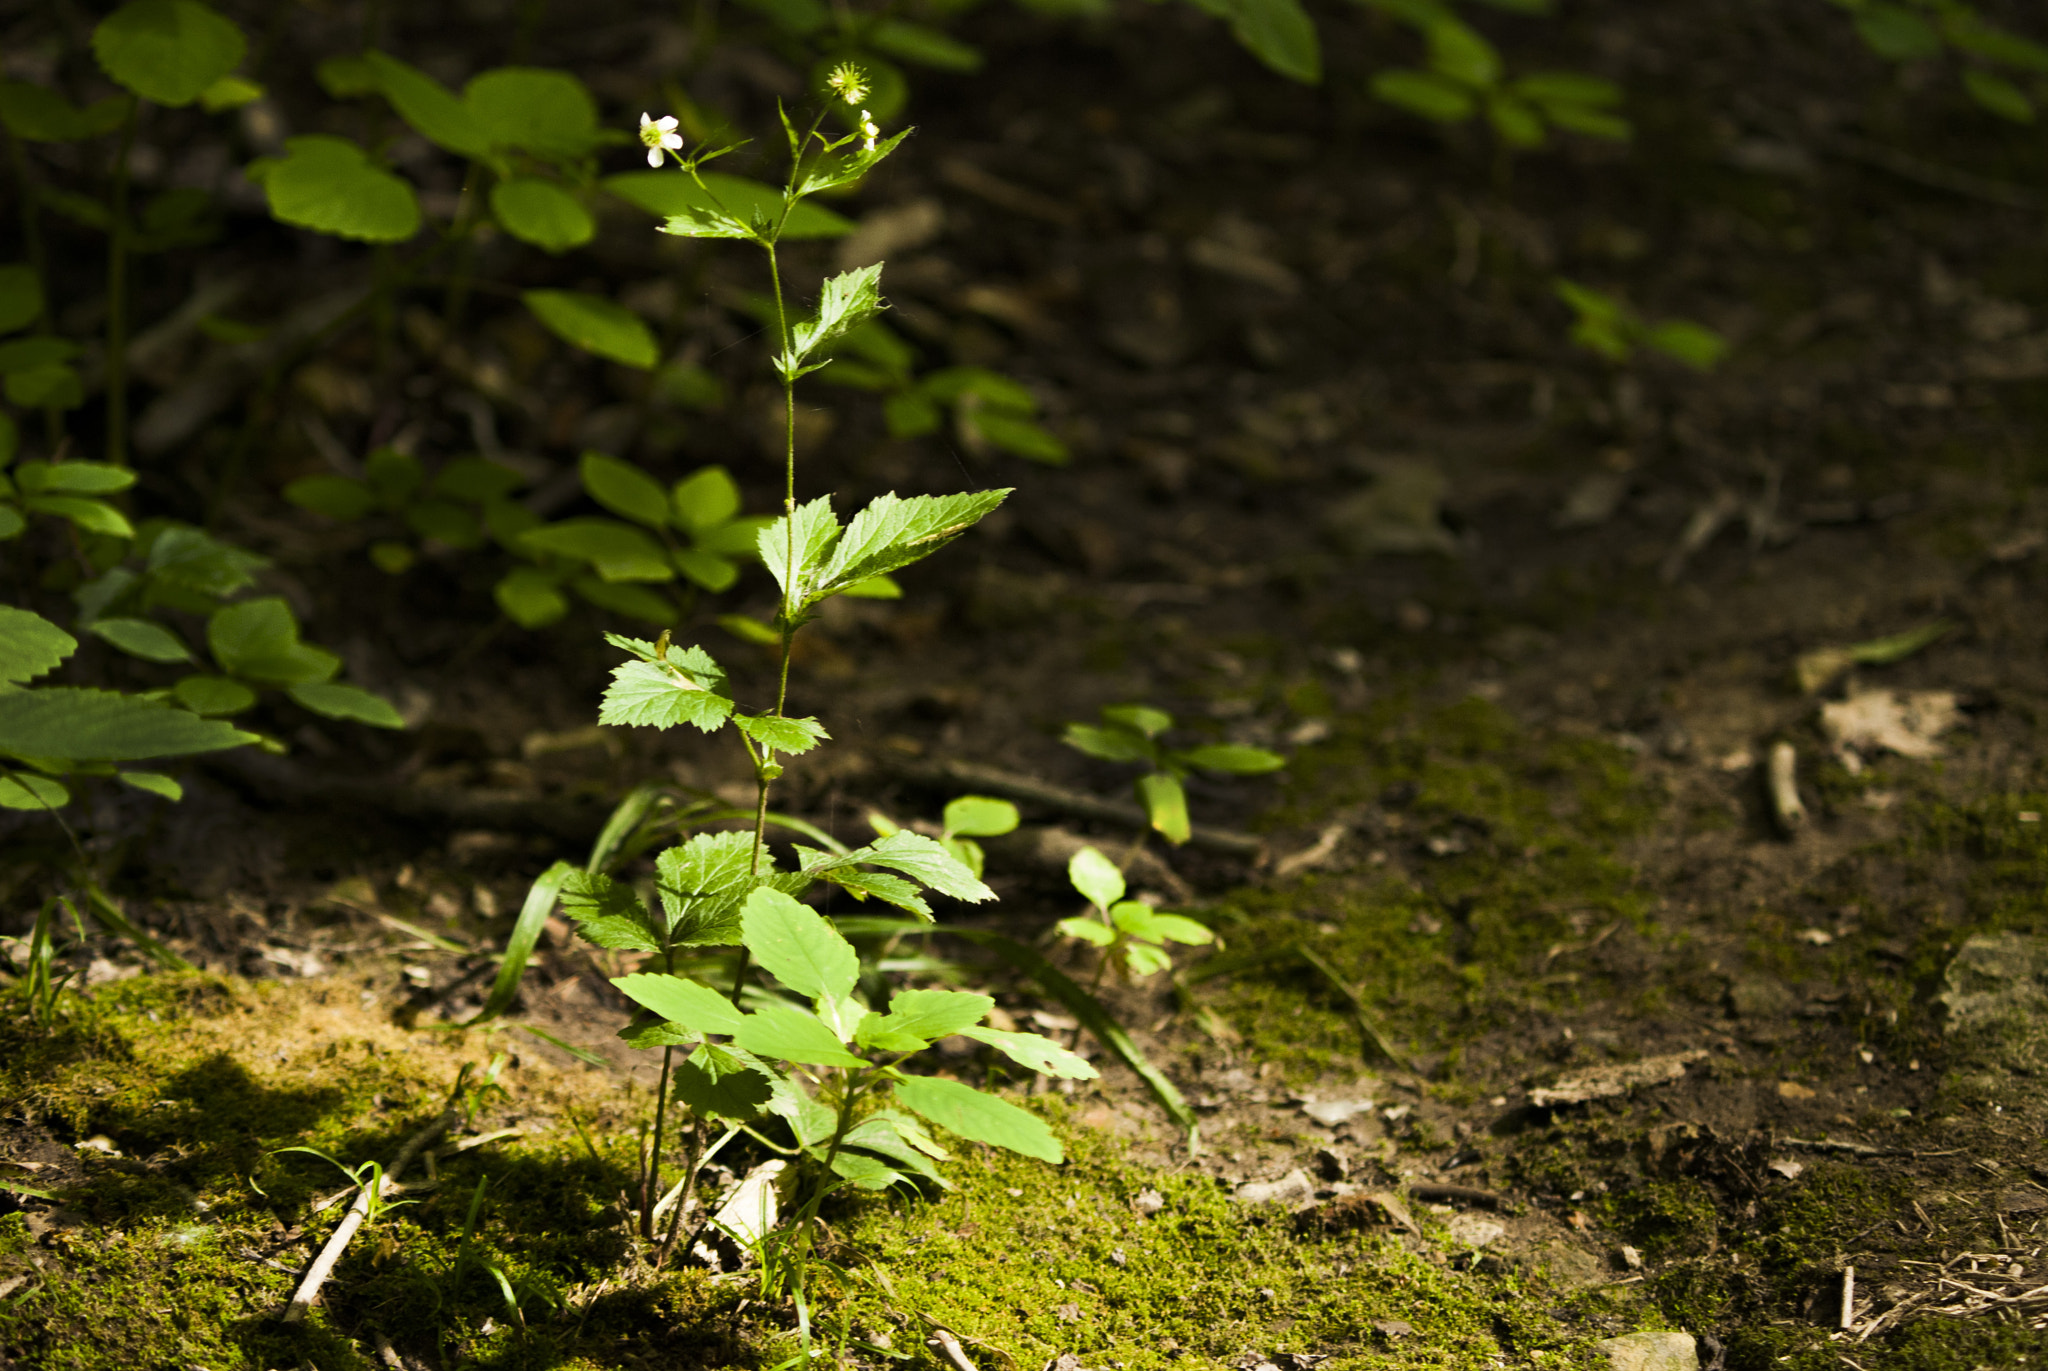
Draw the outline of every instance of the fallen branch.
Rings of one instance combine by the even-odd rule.
[[[451,1107],[406,1140],[393,1160],[373,1184],[359,1187],[355,1200],[309,1269],[282,1316],[283,1323],[301,1322],[355,1234],[368,1216],[373,1203],[384,1198],[388,1188],[424,1148],[457,1122],[458,1114]]]
[[[1501,1211],[1507,1210],[1510,1202],[1506,1197],[1479,1188],[1449,1183],[1419,1183],[1408,1186],[1408,1193],[1414,1198],[1427,1201],[1461,1201],[1473,1204],[1483,1204]]]

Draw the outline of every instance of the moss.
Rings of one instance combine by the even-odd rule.
[[[1714,1195],[1698,1181],[1682,1177],[1670,1180],[1643,1180],[1609,1198],[1604,1205],[1610,1223],[1654,1261],[1703,1251],[1717,1237],[1719,1214]]]

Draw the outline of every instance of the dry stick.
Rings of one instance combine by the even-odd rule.
[[[1841,1331],[1853,1331],[1855,1324],[1855,1297],[1856,1285],[1855,1266],[1846,1264],[1842,1274],[1838,1327]]]
[[[409,1166],[420,1151],[458,1121],[456,1111],[450,1108],[405,1141],[394,1159],[375,1183],[375,1197],[370,1186],[363,1186],[339,1225],[309,1269],[281,1319],[286,1323],[301,1322],[352,1239],[368,1215],[373,1199],[382,1199],[386,1184],[393,1181]]]
[[[1797,753],[1791,743],[1783,740],[1773,743],[1767,762],[1766,785],[1773,819],[1782,834],[1788,838],[1806,823],[1808,815],[1798,792],[1796,780]]]

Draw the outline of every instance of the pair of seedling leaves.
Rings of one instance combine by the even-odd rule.
[[[1978,62],[1997,64],[2034,79],[2037,87],[2048,74],[2048,48],[1987,21],[1974,7],[1956,0],[1832,0],[1851,14],[1860,37],[1873,52],[1895,62],[1927,61],[1952,50]],[[1983,66],[1970,65],[1960,73],[1965,92],[1985,110],[2018,123],[2033,124],[2037,115],[2036,100],[2014,81]]]
[[[750,1013],[703,983],[673,975],[639,973],[615,979],[614,984],[645,1011],[623,1035],[637,1047],[687,1046],[693,1049],[671,1074],[675,1094],[700,1116],[746,1121],[766,1112],[786,1119],[805,1152],[857,1186],[878,1189],[917,1178],[946,1186],[933,1163],[948,1155],[923,1126],[928,1123],[965,1138],[1057,1163],[1064,1157],[1059,1141],[1037,1116],[958,1081],[905,1074],[897,1064],[947,1036],[961,1035],[986,1043],[1032,1071],[1082,1080],[1097,1074],[1085,1061],[1039,1035],[998,1030],[983,1023],[995,1003],[986,995],[931,989],[898,991],[882,1013],[854,995],[859,972],[857,952],[831,924],[788,893],[802,877],[783,873],[749,889],[750,834],[700,835],[682,850],[696,855],[664,864],[663,901],[691,905],[709,922],[698,934],[745,945],[755,963],[810,1006],[764,995]],[[850,1077],[845,1086],[879,1105],[855,1122],[814,1099],[798,1084],[792,1067],[839,1068]],[[620,931],[619,915],[579,915],[576,895],[565,890],[565,904],[594,941],[604,943]],[[943,879],[957,890],[979,886],[928,839],[922,839],[927,872],[951,865]],[[670,888],[677,878],[705,886],[694,894]]]
[[[1673,318],[1649,322],[1624,300],[1561,277],[1553,284],[1558,297],[1572,308],[1576,317],[1570,336],[1573,341],[1615,363],[1628,362],[1640,347],[1668,356],[1703,374],[1714,370],[1727,353],[1728,343],[1719,333],[1691,319]]]
[[[1211,929],[1185,916],[1159,912],[1141,901],[1124,899],[1128,888],[1122,871],[1096,848],[1084,847],[1069,860],[1068,870],[1071,883],[1091,904],[1091,914],[1062,919],[1056,926],[1061,934],[1092,945],[1123,978],[1141,979],[1171,966],[1171,957],[1163,944],[1205,945],[1216,941]]]
[[[1149,769],[1136,779],[1134,790],[1152,828],[1177,846],[1193,836],[1183,779],[1194,769],[1241,775],[1267,774],[1286,765],[1284,757],[1265,749],[1237,744],[1210,744],[1187,749],[1169,749],[1159,740],[1176,722],[1168,712],[1144,705],[1116,705],[1101,709],[1102,725],[1070,723],[1062,734],[1064,743],[1090,756],[1113,762],[1142,764]]]

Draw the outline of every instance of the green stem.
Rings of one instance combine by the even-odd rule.
[[[674,1048],[669,1046],[664,1048],[663,1062],[657,1096],[657,1109],[650,1152],[643,1176],[641,1195],[641,1225],[643,1240],[654,1240],[653,1206],[660,1193],[661,1148],[664,1130],[667,1099]]]
[[[126,463],[127,417],[126,373],[127,319],[126,305],[129,234],[129,161],[135,135],[139,102],[132,94],[127,98],[121,134],[112,169],[111,194],[112,223],[109,232],[105,376],[105,461],[119,466]]]

